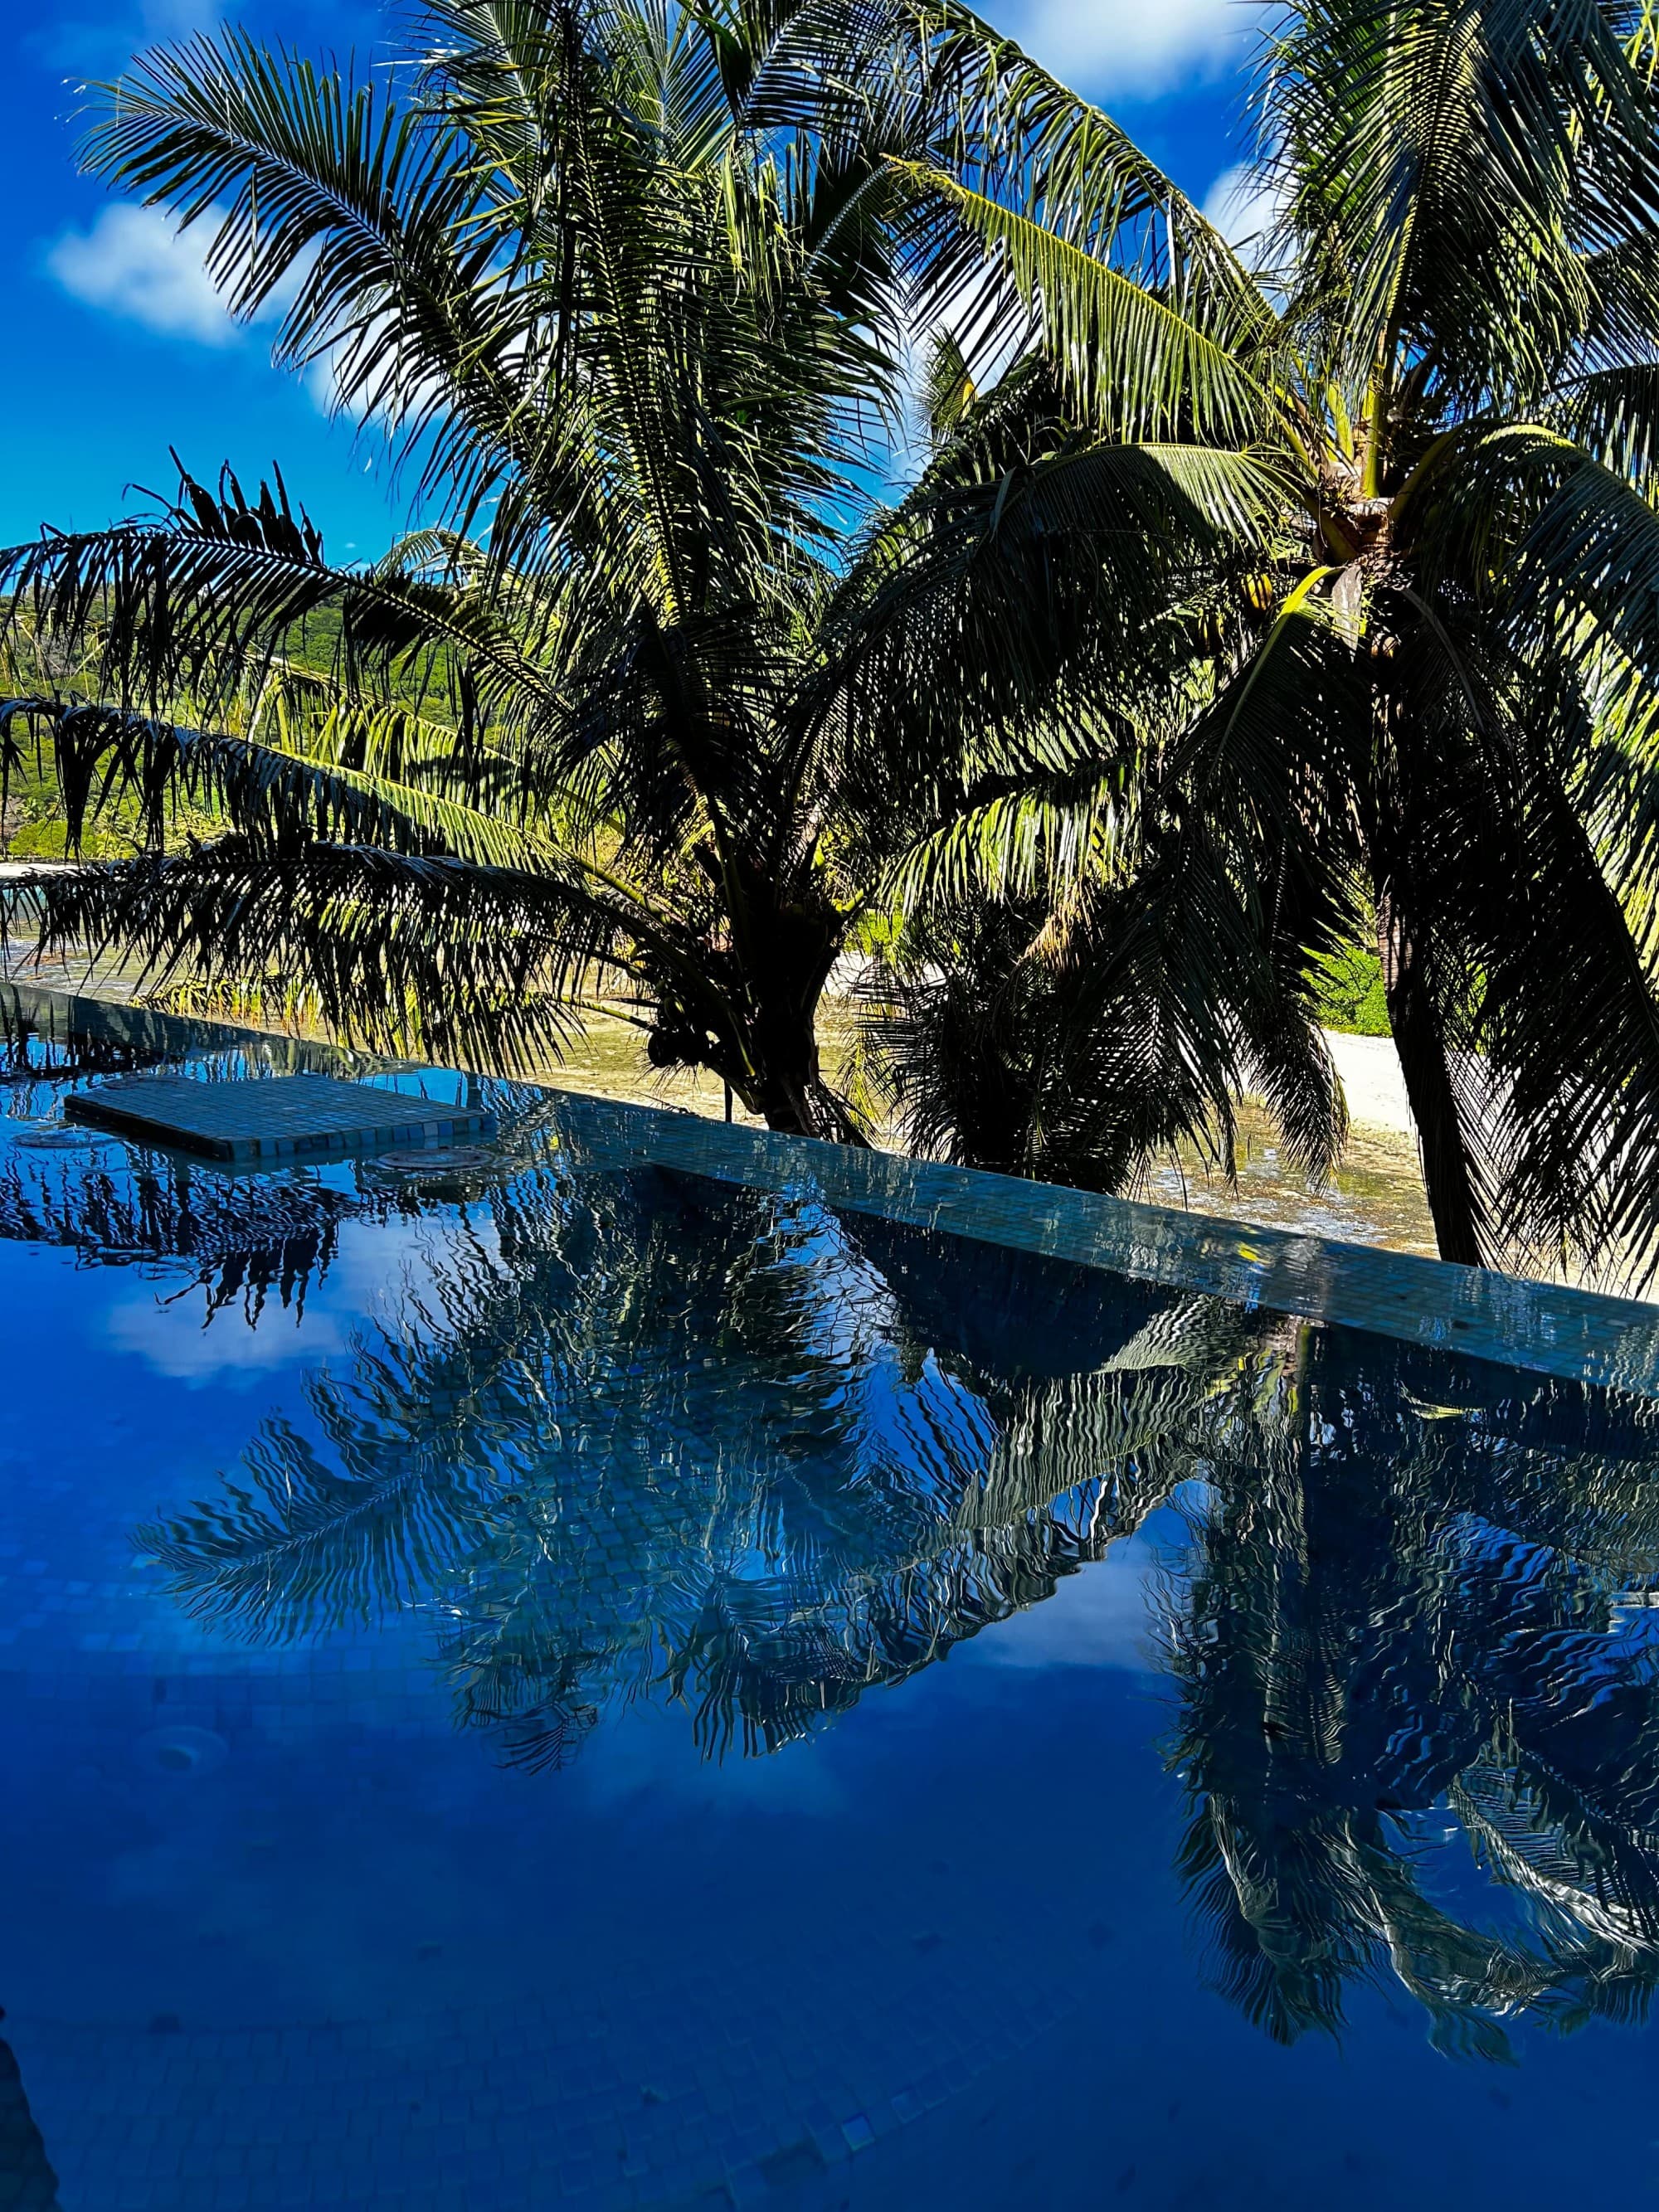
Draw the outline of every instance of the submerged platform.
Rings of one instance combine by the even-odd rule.
[[[485,1136],[495,1133],[495,1116],[372,1086],[314,1074],[208,1081],[149,1074],[107,1083],[70,1095],[64,1104],[65,1115],[141,1139],[222,1161],[245,1163]]]

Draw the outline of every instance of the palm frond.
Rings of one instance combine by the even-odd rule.
[[[1259,382],[1239,349],[1237,329],[1205,327],[1190,298],[1161,293],[1050,227],[939,170],[910,163],[901,172],[918,197],[920,236],[958,226],[979,241],[986,258],[985,271],[964,303],[959,258],[922,241],[915,250],[935,266],[922,295],[924,313],[936,314],[956,300],[957,335],[970,362],[1008,340],[1019,343],[1018,318],[1028,318],[1030,340],[1043,349],[1084,419],[1116,441],[1155,442],[1179,431],[1199,444],[1251,443],[1269,434],[1277,412],[1272,390]]]
[[[37,920],[42,949],[67,952],[118,945],[137,963],[145,988],[161,991],[181,975],[234,979],[276,973],[306,978],[325,1019],[346,1041],[393,1053],[422,1052],[488,1068],[529,1065],[557,1050],[572,1019],[569,1004],[594,970],[622,970],[642,925],[632,907],[574,870],[562,876],[475,866],[450,855],[417,854],[308,842],[283,849],[229,835],[198,849],[73,872],[21,886],[10,896]]]
[[[1645,227],[1659,185],[1652,139],[1653,91],[1632,61],[1614,11],[1589,0],[1498,0],[1478,9],[1445,0],[1388,15],[1364,0],[1322,0],[1297,9],[1264,52],[1261,130],[1279,150],[1273,168],[1312,295],[1337,299],[1353,358],[1376,365],[1382,404],[1413,357],[1428,363],[1443,392],[1468,403],[1502,393],[1508,404],[1534,404],[1592,326],[1598,309],[1583,257]]]

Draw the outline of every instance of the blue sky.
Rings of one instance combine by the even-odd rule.
[[[10,337],[0,356],[0,544],[15,544],[42,527],[94,527],[124,512],[136,486],[169,487],[171,445],[196,472],[210,477],[226,459],[250,483],[278,461],[292,490],[321,525],[334,558],[365,557],[380,550],[403,519],[368,449],[355,448],[349,427],[328,420],[313,388],[270,366],[267,335],[235,328],[218,307],[191,240],[174,241],[158,216],[124,205],[75,171],[76,115],[90,82],[118,75],[134,50],[213,23],[211,0],[50,0],[43,10],[11,9],[0,38],[9,85],[9,220],[0,239]],[[1237,88],[1254,9],[1233,0],[981,0],[981,8],[1045,63],[1103,103],[1191,195],[1204,199],[1239,156]],[[400,11],[358,0],[252,0],[233,14],[260,35],[316,53],[356,54],[360,66],[385,46]]]

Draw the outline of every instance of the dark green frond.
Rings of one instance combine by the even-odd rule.
[[[13,895],[36,919],[46,950],[118,944],[138,963],[146,987],[159,990],[180,975],[233,979],[278,972],[305,979],[326,1019],[343,1039],[392,1053],[422,1052],[486,1067],[520,1066],[557,1050],[573,997],[593,969],[616,963],[630,915],[582,879],[476,866],[458,859],[307,842],[284,851],[232,836],[198,850],[53,876]]]

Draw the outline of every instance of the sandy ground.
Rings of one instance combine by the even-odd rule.
[[[1370,1129],[1390,1131],[1415,1141],[1415,1133],[1397,1054],[1390,1039],[1351,1036],[1328,1030],[1323,1033],[1343,1086],[1352,1124]]]

